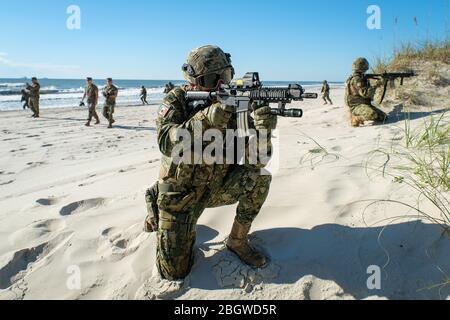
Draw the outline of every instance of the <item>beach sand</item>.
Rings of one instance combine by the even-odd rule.
[[[350,127],[343,101],[343,87],[332,89],[333,106],[323,104],[321,99],[293,104],[305,111],[303,119],[280,119],[277,135],[280,153],[280,169],[275,173],[269,197],[253,227],[252,243],[270,257],[270,265],[259,271],[243,265],[223,247],[234,218],[234,206],[206,210],[199,222],[195,266],[183,285],[159,280],[155,275],[156,235],[142,232],[145,213],[144,191],[155,182],[159,173],[160,155],[156,140],[155,119],[158,106],[122,107],[116,110],[116,127],[107,131],[104,118],[101,125],[85,129],[86,109],[44,109],[40,120],[31,119],[29,113],[18,111],[0,112],[0,299],[318,299],[445,299],[450,296],[450,287],[431,287],[445,281],[445,272],[450,270],[450,242],[439,227],[416,217],[389,219],[416,213],[403,206],[380,202],[363,211],[371,199],[393,199],[416,205],[417,194],[390,178],[366,171],[365,164],[372,150],[386,143],[399,140],[404,126],[401,113],[392,115],[388,124],[358,128]],[[372,289],[369,278],[379,267],[381,288]],[[416,112],[412,126],[421,125],[428,112]],[[421,209],[437,215],[432,206],[424,202]]]

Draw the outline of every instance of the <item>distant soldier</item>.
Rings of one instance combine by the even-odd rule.
[[[39,118],[39,110],[40,90],[40,85],[36,77],[32,77],[32,84],[30,85],[27,84],[26,90],[28,95],[29,95],[29,106],[33,113],[32,117],[35,118]]]
[[[93,117],[95,118],[96,122],[95,124],[100,124],[99,116],[98,115],[96,111],[97,103],[98,105],[99,92],[98,87],[94,84],[93,83],[93,79],[89,77],[88,77],[86,81],[87,81],[87,85],[86,85],[84,94],[82,99],[82,103],[80,105],[84,105],[84,101],[87,97],[88,108],[89,112],[88,119],[88,121],[85,125],[89,127]]]
[[[165,89],[164,93],[167,94],[172,91],[175,87],[175,85],[171,82],[169,82],[169,83],[165,85]]]
[[[28,90],[22,89],[24,90],[21,90],[22,97],[21,98],[21,104],[23,101],[23,109],[25,110],[26,108],[30,108],[29,103],[29,95],[27,91]]]
[[[377,88],[383,85],[383,82],[377,81],[376,85],[372,86],[369,80],[365,77],[365,73],[369,70],[369,62],[364,58],[358,58],[353,64],[353,73],[346,82],[346,89],[345,100],[351,115],[351,126],[358,127],[364,124],[365,121],[370,121],[383,122],[387,120],[387,115],[382,111],[372,105],[372,101],[375,95]]]
[[[150,104],[147,101],[147,91],[145,87],[146,86],[142,86],[141,91],[141,95],[140,93],[142,103],[144,104],[142,105]]]
[[[323,82],[322,91],[321,89],[322,97],[325,102],[324,104],[327,105],[328,103],[328,102],[332,105],[334,104],[330,98],[330,87],[327,81],[326,80]]]
[[[108,78],[107,81],[107,85],[104,89],[103,91],[103,95],[105,98],[105,104],[103,110],[103,116],[109,121],[109,125],[108,128],[112,128],[112,126],[115,121],[113,118],[114,111],[116,104],[116,99],[118,95],[118,89],[117,87],[113,85],[113,81],[112,78]]]

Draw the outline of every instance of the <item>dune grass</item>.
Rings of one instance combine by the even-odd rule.
[[[447,40],[435,41],[424,41],[416,44],[410,43],[405,43],[396,48],[392,57],[376,57],[372,68],[373,73],[378,73],[386,71],[410,71],[413,66],[413,63],[420,61],[425,61],[429,62],[450,64],[450,40],[446,39]]]
[[[395,183],[406,185],[412,189],[417,195],[417,200],[414,205],[388,200],[374,200],[375,203],[380,201],[398,203],[416,211],[419,216],[441,226],[445,234],[450,237],[450,202],[449,198],[450,190],[450,116],[448,112],[437,115],[431,115],[420,127],[412,128],[409,113],[406,111],[404,125],[402,143],[398,143],[398,139],[394,139],[388,148],[378,148],[372,152],[366,164],[366,170],[372,170],[380,173],[385,177],[391,177]],[[439,216],[423,211],[424,201],[434,207]]]
[[[410,61],[417,61],[440,62],[447,64],[450,64],[450,40],[444,40],[442,41],[425,41],[415,45],[411,43],[403,44],[400,48],[395,51],[393,59],[391,66],[396,67],[410,66]]]

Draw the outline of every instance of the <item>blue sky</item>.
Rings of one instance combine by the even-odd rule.
[[[214,1],[198,0],[194,1],[104,0],[54,0],[24,1],[2,0],[0,7],[0,78],[32,76],[55,78],[83,78],[87,76],[102,78],[109,76],[122,79],[181,79],[181,67],[190,49],[205,44],[217,44],[232,55],[238,76],[248,71],[259,71],[264,80],[344,80],[350,69],[352,60],[359,56],[372,57],[390,55],[395,43],[428,39],[443,39],[448,31],[450,9],[449,0],[412,1],[402,0],[323,0],[319,1],[303,0],[240,0]],[[381,8],[382,30],[369,30],[366,26],[368,5],[376,4]],[[67,7],[74,4],[81,8],[81,30],[70,30],[66,29]],[[418,25],[413,22],[417,17]]]

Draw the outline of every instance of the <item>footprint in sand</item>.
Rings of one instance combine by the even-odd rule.
[[[9,180],[11,181],[4,182],[0,182],[0,186],[3,186],[11,184],[16,181],[14,180]]]
[[[99,207],[104,205],[106,201],[106,199],[102,198],[95,198],[91,199],[83,200],[80,201],[71,203],[61,208],[60,212],[59,212],[61,216],[68,216],[81,213],[91,209]]]
[[[129,167],[129,168],[119,170],[119,173],[125,173],[136,170],[137,169],[133,167]]]
[[[14,153],[22,151],[26,151],[28,149],[24,148],[19,148],[21,149],[16,149],[10,150],[10,153]]]
[[[26,246],[33,242],[46,236],[53,233],[58,233],[65,229],[66,225],[64,221],[60,219],[51,219],[47,220],[43,220],[35,222],[13,233],[9,236],[8,240],[17,247]]]
[[[36,204],[37,203],[42,206],[52,206],[58,203],[58,199],[56,198],[44,198],[36,200]]]
[[[27,273],[27,270],[31,270],[39,262],[51,256],[64,247],[70,239],[73,233],[72,232],[68,232],[59,235],[50,240],[34,246],[8,253],[0,257],[0,290],[7,289],[25,277]]]
[[[338,146],[333,147],[331,150],[337,152],[338,152],[342,151],[342,147]]]
[[[136,224],[125,230],[117,228],[107,228],[101,232],[100,244],[98,250],[98,254],[112,261],[120,260],[136,252],[144,241],[148,239],[148,235],[143,232],[141,224]]]
[[[30,162],[26,164],[31,168],[34,168],[45,164],[45,162]]]

